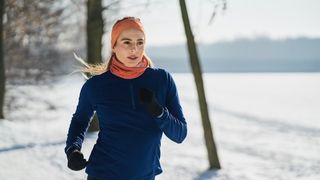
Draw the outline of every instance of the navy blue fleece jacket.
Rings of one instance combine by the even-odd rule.
[[[163,133],[170,139],[177,143],[181,143],[185,138],[187,134],[187,126],[178,97],[176,86],[173,79],[169,73],[161,69],[151,68],[147,68],[145,72],[137,78],[133,79],[123,79],[114,75],[109,71],[93,77],[86,81],[81,90],[78,105],[72,118],[68,133],[65,150],[71,148],[75,148],[80,150],[89,124],[94,111],[96,111],[99,121],[100,129],[97,141],[90,155],[86,171],[90,175],[102,179],[106,179],[111,180],[115,179],[120,180],[124,179],[129,180],[147,180],[162,172],[160,164],[160,152],[161,138]],[[153,118],[148,112],[145,106],[139,100],[139,92],[140,88],[147,88],[153,91],[158,101],[164,109],[164,114],[159,118]]]

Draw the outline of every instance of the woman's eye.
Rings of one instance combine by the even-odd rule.
[[[130,44],[130,42],[129,41],[125,41],[124,44]]]
[[[143,45],[145,43],[143,42],[138,42],[137,44],[139,45]]]

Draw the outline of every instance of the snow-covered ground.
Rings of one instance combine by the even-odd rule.
[[[285,74],[204,74],[206,92],[214,134],[222,167],[220,171],[206,171],[208,164],[194,82],[192,74],[174,74],[181,100],[188,123],[188,135],[184,143],[178,145],[163,137],[162,147],[162,164],[164,172],[156,178],[160,180],[186,180],[191,179],[202,180],[206,179],[225,180],[290,180],[294,179],[309,180],[320,180],[320,74]],[[66,76],[58,83],[47,86],[10,86],[7,95],[7,120],[0,120],[0,180],[84,180],[86,176],[84,171],[74,172],[66,168],[66,158],[63,150],[70,119],[76,105],[80,87],[84,81],[79,75]],[[96,139],[96,133],[88,134],[83,147],[83,152],[87,158]]]

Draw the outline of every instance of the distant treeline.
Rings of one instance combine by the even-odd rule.
[[[199,45],[198,50],[200,55],[202,67],[205,72],[320,72],[320,39],[301,38],[281,40],[273,40],[266,38],[258,38],[253,40],[245,39],[241,39],[230,42],[223,42],[206,45]],[[158,67],[164,67],[172,72],[190,72],[188,56],[186,46],[182,45],[175,45],[173,46],[151,47],[147,49],[147,53]]]

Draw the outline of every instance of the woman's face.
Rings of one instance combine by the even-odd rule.
[[[129,29],[125,30],[120,34],[114,47],[112,50],[115,54],[118,60],[128,67],[136,67],[140,61],[141,61],[144,53],[145,41],[144,33],[138,30],[134,29]]]

